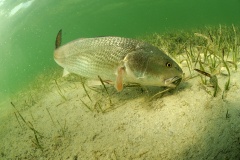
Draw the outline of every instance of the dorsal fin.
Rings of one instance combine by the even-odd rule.
[[[61,46],[62,36],[62,29],[60,29],[57,35],[55,43],[55,49],[59,48]]]

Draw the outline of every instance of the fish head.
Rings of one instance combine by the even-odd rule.
[[[151,85],[158,86],[164,86],[168,87],[173,88],[180,84],[181,81],[183,76],[183,72],[180,66],[171,58],[170,57],[163,53],[164,54],[151,56],[148,59],[148,64],[146,67],[145,78],[146,76],[146,81],[148,81],[153,84]]]
[[[129,81],[134,81],[142,85],[151,86],[164,86],[172,88],[176,87],[181,81],[183,76],[183,72],[181,68],[173,59],[168,56],[162,51],[157,48],[152,46],[153,47],[148,47],[148,49],[142,49],[129,54],[126,58],[126,70],[127,76],[128,74],[131,80]]]

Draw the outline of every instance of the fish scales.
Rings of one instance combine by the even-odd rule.
[[[134,40],[118,37],[102,37],[98,38],[94,38],[82,39],[74,41],[68,45],[62,46],[61,50],[64,50],[65,54],[64,58],[61,62],[65,64],[65,69],[70,72],[76,73],[88,78],[96,78],[100,73],[102,78],[111,77],[115,75],[116,68],[121,62],[128,53],[135,49],[137,42]],[[105,70],[107,72],[101,72]]]
[[[120,91],[123,87],[123,83],[139,83],[140,85],[159,86],[176,87],[181,81],[183,74],[182,70],[177,63],[168,56],[161,50],[145,42],[127,38],[117,37],[81,38],[68,43],[60,47],[59,36],[61,40],[61,36],[58,35],[55,43],[57,48],[54,52],[54,58],[57,63],[65,69],[63,70],[91,79],[98,79],[98,75],[105,81],[110,81],[114,83],[117,90]]]

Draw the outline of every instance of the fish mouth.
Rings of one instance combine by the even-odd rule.
[[[164,80],[165,84],[167,87],[174,88],[179,85],[182,79],[182,77],[175,76],[175,77],[167,79]]]

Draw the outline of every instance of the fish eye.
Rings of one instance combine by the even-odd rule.
[[[166,63],[166,67],[170,68],[171,66],[172,68],[172,64],[168,62]]]

